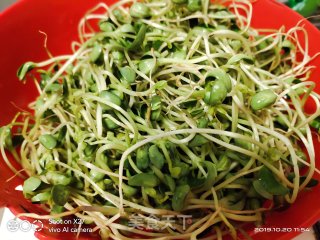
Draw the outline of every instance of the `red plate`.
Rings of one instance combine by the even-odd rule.
[[[28,60],[39,61],[48,58],[44,49],[44,36],[39,31],[45,32],[48,36],[47,46],[54,55],[71,53],[71,41],[77,39],[77,25],[79,20],[85,13],[89,9],[97,4],[98,0],[23,0],[0,14],[0,101],[3,105],[0,109],[0,125],[8,124],[19,108],[26,109],[28,103],[35,99],[36,93],[34,85],[31,81],[24,85],[19,82],[16,76],[16,71],[21,64]],[[276,228],[280,229],[287,228],[288,232],[264,232],[254,233],[252,228],[250,235],[259,240],[270,239],[282,240],[291,238],[299,234],[301,229],[311,227],[320,217],[320,205],[318,201],[320,194],[320,187],[319,185],[311,191],[302,193],[291,207],[285,211],[272,214],[266,218],[265,228]],[[279,28],[284,25],[288,29],[296,25],[302,18],[295,12],[274,0],[256,0],[253,4],[253,17],[252,26],[262,28]],[[31,204],[23,198],[21,192],[14,190],[17,185],[21,184],[21,179],[16,178],[12,181],[4,182],[13,175],[0,158],[0,206],[7,206],[16,214],[24,211],[23,208],[38,212],[39,208]],[[303,24],[309,35],[309,51],[311,56],[320,51],[320,32],[308,22],[304,20]],[[37,237],[48,240],[61,239],[73,239],[74,235],[50,234],[42,231],[37,233]],[[314,70],[311,77],[313,81],[319,81],[317,77],[320,76],[320,67]],[[320,168],[320,154],[316,151],[317,167]],[[320,66],[320,57],[311,62],[315,66]],[[320,149],[320,143],[316,142],[316,149]],[[81,239],[95,239],[90,236]],[[110,5],[115,1],[105,1]],[[320,89],[320,84],[317,85],[317,93]]]

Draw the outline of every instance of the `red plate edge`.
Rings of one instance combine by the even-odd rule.
[[[304,18],[283,5],[278,3],[274,0],[258,0],[254,2],[254,17],[252,23],[254,27],[262,26],[263,22],[269,21],[267,25],[278,28],[282,25],[290,26],[290,27],[294,26],[297,21]],[[11,15],[21,15],[17,13],[17,9],[26,10],[34,8],[35,4],[40,7],[37,11],[45,9],[44,5],[57,4],[64,4],[62,0],[49,0],[45,1],[37,0],[22,0],[4,11],[0,15],[0,24],[2,27],[2,19]],[[311,54],[314,54],[320,50],[317,45],[320,41],[320,33],[313,25],[306,21],[305,21],[305,27],[311,36],[309,49]],[[299,214],[310,214],[307,220],[297,226],[286,226],[289,227],[309,227],[317,221],[320,217],[320,209],[315,209],[310,213],[309,213],[308,208],[310,206],[306,206],[302,209],[300,209],[301,213]],[[67,5],[69,4],[77,7],[77,12],[76,16],[81,17],[85,11],[100,1],[93,0],[89,1],[81,0],[69,0]],[[294,233],[278,234],[274,233],[262,234],[258,234],[254,235],[254,239],[269,239],[273,237],[277,239],[289,239],[300,233],[298,231]],[[49,48],[55,50],[54,54],[64,53],[70,51],[70,41],[62,44],[62,49],[53,49],[58,46],[50,46],[50,35],[48,44]],[[12,107],[11,110],[0,120],[2,125],[4,119],[11,119],[13,112],[18,111]],[[45,52],[42,50],[41,57],[22,59],[21,63],[27,60],[36,60],[45,59]],[[312,77],[315,81],[316,76],[320,76],[320,68],[317,68],[313,73]],[[76,31],[68,31],[70,40],[75,38]],[[320,66],[320,60],[318,58],[311,63],[317,66]],[[20,85],[11,72],[10,76],[10,80],[15,80],[17,84],[14,85]],[[43,37],[39,34],[37,42],[41,42],[43,45]],[[260,15],[265,17],[261,20],[255,16]],[[23,95],[27,95],[24,90],[19,92]],[[0,85],[0,91],[1,93],[5,92]],[[280,218],[284,213],[277,215],[281,222]],[[320,83],[317,87],[318,93],[320,88]],[[270,14],[269,16],[269,11],[272,11],[272,19]],[[26,97],[29,101],[29,102],[33,99]],[[302,201],[299,197],[298,204]],[[15,66],[14,75],[16,70],[17,66]],[[319,187],[317,187],[317,192],[319,192]],[[319,169],[319,160],[317,165]],[[15,90],[20,91],[17,87]],[[54,12],[54,7],[51,11]],[[15,47],[13,46],[7,46],[10,47]]]

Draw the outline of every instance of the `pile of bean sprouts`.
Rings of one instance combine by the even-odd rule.
[[[236,240],[237,233],[246,221],[262,225],[264,213],[293,203],[300,192],[315,185],[315,152],[312,135],[320,114],[320,95],[313,91],[316,84],[308,79],[313,67],[307,64],[315,57],[308,54],[308,36],[301,24],[291,29],[254,29],[250,27],[252,4],[246,0],[234,0],[226,6],[224,0],[212,3],[208,0],[145,0],[141,1],[123,0],[109,6],[101,2],[79,22],[79,41],[72,44],[73,54],[53,57],[40,63],[28,62],[17,71],[20,80],[34,80],[39,92],[37,99],[30,105],[32,112],[19,112],[11,123],[1,128],[1,155],[15,175],[26,177],[9,162],[9,152],[28,175],[23,187],[25,197],[36,203],[41,203],[51,214],[42,216],[29,212],[21,215],[40,219],[59,218],[74,215],[95,226],[93,231],[99,231],[102,239],[130,239],[131,234],[139,234],[141,239],[220,239],[228,233]],[[171,227],[150,231],[130,226],[130,218],[134,213],[142,218],[144,226],[150,216],[191,214],[193,222],[184,229],[180,222],[174,222]],[[313,99],[317,110],[310,115],[303,110],[307,99]],[[305,37],[304,46],[298,41],[298,33]],[[167,223],[163,220],[156,223],[162,226]],[[266,201],[273,202],[269,207]]]

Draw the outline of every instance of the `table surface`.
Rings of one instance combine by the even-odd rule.
[[[0,3],[0,11],[1,11],[10,5],[16,2],[18,0],[1,0]]]

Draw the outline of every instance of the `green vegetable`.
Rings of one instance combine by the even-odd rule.
[[[173,174],[174,172],[172,172],[172,175],[174,178],[177,178],[185,176],[189,174],[190,170],[189,166],[187,166],[189,165],[183,162],[177,162],[175,163],[174,164],[175,167],[172,169],[175,171],[175,174]]]
[[[55,148],[57,144],[57,140],[56,139],[53,135],[49,134],[44,134],[39,137],[39,141],[46,149],[51,150]]]
[[[151,103],[151,120],[159,120],[161,113],[161,97],[159,96],[154,96],[153,98],[152,96]]]
[[[208,139],[201,135],[197,135],[190,141],[189,146],[190,147],[198,147],[203,145],[204,144],[209,142]]]
[[[177,4],[182,4],[187,2],[187,0],[173,0],[171,1]]]
[[[103,51],[102,46],[97,43],[95,43],[93,48],[90,54],[90,61],[94,63],[95,63],[103,58]]]
[[[114,25],[111,23],[107,21],[102,21],[99,23],[99,27],[101,31],[108,32],[112,32],[114,28]]]
[[[164,166],[165,160],[165,159],[163,155],[160,151],[156,145],[151,145],[148,150],[150,161],[151,163],[159,169],[160,169]]]
[[[238,210],[238,211],[243,209],[245,205],[245,199],[243,198],[241,192],[240,194],[234,193],[236,194],[230,194],[224,197],[219,201],[222,207],[227,208],[227,209]]]
[[[221,156],[218,163],[217,164],[217,171],[223,171],[228,170],[231,164],[230,160],[227,156],[227,154],[226,156],[225,154]]]
[[[116,64],[121,65],[123,60],[124,60],[124,54],[122,52],[118,51],[112,51],[111,56],[112,54],[112,57]]]
[[[44,193],[39,193],[32,197],[31,200],[34,203],[46,203],[51,197],[51,193],[49,192],[42,192]]]
[[[282,154],[281,153],[277,148],[269,148],[268,151],[268,155],[271,161],[276,161],[280,160]]]
[[[69,198],[70,193],[69,188],[63,185],[56,185],[52,188],[51,195],[52,193],[52,198],[55,204],[62,206],[64,206],[67,202]]]
[[[149,173],[141,173],[136,175],[135,175],[129,178],[128,183],[128,184],[132,186],[143,187],[154,187],[159,185],[160,183],[159,179],[153,174]]]
[[[207,190],[212,188],[215,181],[216,181],[217,173],[216,165],[213,163],[205,160],[204,165],[207,169],[207,174],[206,181],[204,183],[203,188],[202,186],[201,190]]]
[[[4,149],[5,148],[9,150],[12,150],[13,148],[12,137],[11,130],[10,128],[5,126],[6,127],[1,127],[0,130],[0,136],[3,136],[4,141],[3,142]]]
[[[18,80],[23,80],[28,72],[35,68],[37,65],[35,63],[31,62],[27,62],[25,63],[19,68],[17,72],[17,77],[20,79]]]
[[[179,51],[175,51],[172,55],[172,58],[177,59],[184,60],[186,57],[186,52],[183,50],[177,50]]]
[[[124,194],[128,197],[131,197],[135,195],[138,191],[137,189],[130,186],[124,184],[123,186],[123,190]]]
[[[147,29],[146,25],[142,24],[138,32],[136,37],[129,47],[128,46],[128,50],[133,51],[139,51],[137,50],[141,49],[142,44],[145,38],[145,36]]]
[[[165,182],[168,187],[169,187],[170,191],[174,192],[176,186],[175,183],[174,179],[169,175],[167,174],[164,175],[165,179]]]
[[[188,0],[188,2],[187,6],[188,10],[193,11],[191,12],[198,11],[201,9],[201,1],[199,0]]]
[[[48,93],[61,92],[62,92],[63,87],[62,85],[57,83],[53,83],[53,84],[48,85],[45,91]]]
[[[124,24],[117,29],[124,33],[136,33],[135,28],[130,24]]]
[[[117,20],[118,21],[122,23],[125,23],[126,22],[126,18],[122,12],[122,11],[118,9],[114,9],[116,10],[112,10],[114,11],[112,12],[115,17]]]
[[[24,181],[23,188],[23,192],[26,193],[31,193],[38,189],[41,184],[41,180],[37,177],[30,177]]]
[[[209,122],[208,118],[201,118],[198,122],[198,127],[201,128],[206,128],[207,127]]]
[[[224,101],[227,95],[227,90],[226,86],[224,82],[220,80],[215,81],[211,82],[206,86],[205,92],[204,101],[204,102],[208,104],[208,105],[212,105],[212,106],[220,104]]]
[[[271,199],[273,194],[274,195],[285,195],[289,193],[289,190],[278,181],[277,180],[269,169],[263,166],[259,172],[258,179],[254,181],[253,185],[256,191],[266,198]]]
[[[70,184],[72,180],[71,177],[69,177],[62,173],[53,171],[50,171],[46,173],[46,177],[48,181],[54,185],[68,185]]]
[[[232,85],[231,80],[229,76],[224,70],[220,69],[214,69],[207,73],[206,80],[207,81],[215,81],[215,78],[218,82],[219,81],[224,84],[227,91],[228,93],[232,89]],[[231,59],[232,61],[232,58]]]
[[[261,110],[270,106],[276,102],[277,96],[272,90],[264,90],[257,93],[253,96],[250,104],[252,109],[256,111],[259,110]]]
[[[64,211],[64,207],[62,206],[57,205],[53,205],[50,213],[51,215],[56,214],[62,213]]]
[[[310,126],[320,131],[320,117],[319,117],[315,119],[310,123]]]
[[[56,136],[57,143],[61,145],[61,144],[63,141],[66,135],[67,131],[67,127],[65,126],[63,126],[60,130]]]
[[[149,147],[145,146],[141,148],[140,147],[137,151],[136,162],[138,168],[142,170],[147,168],[149,165],[149,159],[148,148]]]
[[[289,0],[289,6],[294,10],[301,14],[302,16],[307,17],[312,15],[317,9],[320,5],[320,1],[318,0]]]
[[[130,14],[132,17],[139,18],[143,18],[150,17],[151,13],[150,8],[144,4],[139,2],[135,2],[130,8]]]
[[[235,141],[235,145],[239,146],[245,149],[251,150],[252,148],[252,144],[249,142],[243,139],[236,138],[234,141]]]
[[[104,101],[112,103],[118,106],[122,105],[121,104],[121,100],[118,96],[113,93],[109,91],[102,91],[101,93],[100,91],[99,97]],[[105,104],[102,104],[102,109],[105,110],[111,110],[112,108]]]
[[[136,74],[134,70],[128,66],[124,66],[126,67],[123,67],[119,69],[123,80],[130,84],[134,82],[135,82],[136,76]]]
[[[112,120],[108,118],[104,118],[103,121],[103,122],[107,129],[113,130],[119,127],[119,125],[118,125]]]
[[[96,182],[100,181],[101,180],[105,177],[105,174],[102,173],[92,169],[91,171],[90,169],[90,173],[89,175],[92,180]]]
[[[92,145],[87,145],[84,150],[85,157],[86,155],[87,157],[92,156],[95,150],[96,150],[96,146]]]
[[[256,180],[253,182],[253,186],[256,192],[258,193],[263,197],[267,199],[273,199],[273,195],[266,190],[264,186],[261,182],[262,181]]]
[[[190,191],[190,187],[187,185],[183,185],[176,187],[176,189],[175,189],[172,201],[172,206],[173,210],[177,211],[181,211],[184,207],[185,206],[185,202],[186,198]]]
[[[140,71],[145,74],[149,74],[154,72],[156,68],[156,63],[155,59],[151,58],[149,58],[147,59],[141,60],[139,64],[139,66],[138,66]]]
[[[296,152],[297,157],[301,158],[302,160],[306,161],[308,160],[306,155],[303,151],[299,150],[294,151]],[[300,168],[304,166],[304,164],[302,162],[298,161],[298,167]],[[292,162],[291,156],[290,159]]]
[[[254,60],[250,57],[244,54],[239,54],[232,56],[228,61],[228,62],[226,63],[231,65],[241,61],[244,61],[249,64],[254,64]]]

